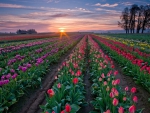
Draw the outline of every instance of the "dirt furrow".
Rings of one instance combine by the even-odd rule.
[[[80,113],[88,113],[94,109],[90,102],[90,100],[91,102],[93,98],[91,92],[91,86],[92,84],[90,79],[90,75],[89,71],[90,65],[88,61],[89,61],[89,48],[87,43],[87,46],[85,58],[86,65],[85,70],[86,68],[84,75],[84,81],[86,94],[85,95],[85,100],[88,104],[85,106],[81,107],[81,109],[77,112]]]

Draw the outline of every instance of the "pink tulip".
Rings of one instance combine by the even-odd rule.
[[[114,75],[118,75],[118,71],[116,71],[115,70]]]
[[[114,98],[112,104],[115,106],[119,105],[118,104],[118,99]]]
[[[128,87],[125,87],[125,91],[128,91]]]
[[[108,85],[107,84],[106,80],[105,82],[104,80],[104,86]]]
[[[135,97],[134,95],[133,100],[136,104],[138,100],[137,96],[136,95]]]
[[[114,93],[112,91],[110,94],[111,99],[112,98],[114,97]]]
[[[126,101],[126,97],[123,97],[123,101]]]
[[[102,78],[105,78],[105,76],[103,72],[101,75]]]
[[[135,93],[136,92],[136,88],[134,86],[131,90],[131,93]]]
[[[118,113],[124,113],[124,108],[120,106],[118,109]]]
[[[102,112],[105,113],[110,113],[110,110],[105,111],[107,112]]]
[[[59,82],[57,85],[58,88],[61,88],[61,84]]]
[[[135,113],[136,108],[135,107],[134,105],[133,105],[129,107],[129,112],[131,113]]]
[[[102,78],[100,76],[99,81],[102,81]]]

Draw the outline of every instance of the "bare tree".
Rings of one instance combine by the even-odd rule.
[[[138,10],[138,14],[137,25],[137,32],[135,33],[139,33],[140,29],[142,28],[143,21],[144,17],[143,19],[144,15],[143,17],[144,11],[144,7],[145,6],[141,5]]]
[[[141,29],[141,33],[143,33],[145,29],[149,29],[150,27],[150,5],[142,6],[142,4],[139,8],[138,5],[134,4],[135,5],[132,5],[130,9],[127,7],[124,9],[120,17],[121,21],[122,22],[118,22],[118,25],[125,30],[126,30],[126,33],[129,33],[130,30],[130,33],[135,33],[135,27],[136,29],[136,33],[139,33]]]
[[[129,24],[130,32],[133,33],[134,33],[135,29],[136,25],[135,27],[136,23],[136,19],[137,13],[139,9],[138,5],[135,4],[131,6],[130,11],[130,15]]]
[[[121,21],[122,22],[118,22],[118,25],[126,31],[126,33],[129,33],[129,19],[128,21],[129,17],[129,9],[126,7],[122,13],[121,17],[120,15]]]
[[[150,5],[146,5],[144,8],[144,18],[142,26],[142,34],[146,28],[147,27],[148,29],[149,25],[150,21],[149,23],[150,19]]]

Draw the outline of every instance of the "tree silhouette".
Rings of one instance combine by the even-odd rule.
[[[136,33],[140,33],[140,29],[142,34],[144,31],[145,30],[150,28],[150,5],[142,6],[141,4],[140,8],[138,5],[134,4],[129,8],[127,6],[122,12],[121,17],[120,15],[121,22],[118,22],[118,25],[126,31],[126,33],[129,33],[130,30],[130,33],[135,33],[135,29],[136,29]]]
[[[120,15],[121,21],[122,22],[118,22],[118,25],[126,31],[126,33],[129,33],[129,9],[126,7],[122,13],[121,17]]]

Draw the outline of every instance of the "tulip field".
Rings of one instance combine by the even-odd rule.
[[[63,37],[61,38],[54,36],[43,38],[35,38],[32,40],[15,41],[7,43],[2,43],[0,46],[0,113],[150,113],[150,49],[149,38],[147,42],[135,39],[115,37],[108,35],[87,34],[83,35],[76,34],[69,37]],[[29,97],[24,103],[21,99],[27,97]],[[18,104],[22,104],[22,108],[17,108]],[[33,90],[35,90],[34,94],[28,93]]]

